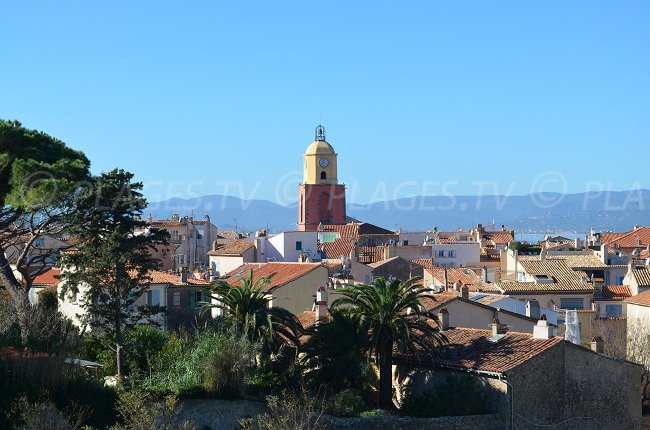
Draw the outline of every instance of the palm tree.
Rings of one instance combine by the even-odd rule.
[[[253,271],[250,269],[248,277],[242,277],[239,285],[233,286],[222,280],[216,281],[207,288],[208,295],[212,300],[204,306],[203,312],[211,308],[222,309],[227,316],[236,320],[251,342],[260,342],[266,355],[277,353],[283,345],[298,346],[299,324],[292,313],[286,309],[269,306],[272,298],[264,288],[271,280],[274,274],[253,281]]]
[[[407,281],[393,280],[387,281],[380,277],[375,280],[374,285],[360,284],[337,290],[340,297],[333,304],[334,308],[349,307],[349,312],[356,317],[367,327],[368,351],[369,356],[378,357],[379,367],[379,408],[390,409],[392,405],[392,360],[394,347],[401,353],[411,352],[429,354],[434,353],[437,346],[445,341],[444,336],[427,320],[433,319],[433,315],[426,311],[421,301],[433,291],[419,286],[420,278],[412,278]]]
[[[320,323],[305,331],[308,339],[301,348],[302,355],[301,362],[305,369],[304,375],[315,389],[325,385],[331,392],[338,392],[345,388],[358,388],[364,385],[372,375],[366,359],[368,327],[344,309],[332,309],[328,321]]]

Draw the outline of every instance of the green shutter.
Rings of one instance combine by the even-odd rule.
[[[189,308],[190,310],[194,310],[196,306],[196,303],[195,296],[194,292],[189,292]]]

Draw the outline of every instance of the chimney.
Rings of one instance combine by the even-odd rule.
[[[188,275],[188,271],[187,267],[182,267],[181,269],[180,278],[180,282],[183,284],[187,284]]]
[[[485,267],[483,267],[483,279],[484,283],[488,283],[488,269],[485,265]]]
[[[542,315],[535,327],[534,325],[533,338],[536,339],[551,339],[553,336],[553,327],[548,324],[546,317],[546,315]]]
[[[321,287],[317,290],[316,301],[314,305],[314,309],[315,323],[317,324],[326,320],[328,312],[328,295],[325,287]]]
[[[546,249],[542,249],[540,252],[539,260],[541,261],[545,261],[547,252]]]
[[[463,298],[461,299],[469,300],[469,288],[466,286],[462,286],[460,289],[460,293],[459,297]]]
[[[446,266],[443,270],[443,278],[444,286],[443,291],[447,291],[448,289],[448,276],[447,269]]]
[[[440,329],[440,331],[444,331],[448,329],[449,329],[449,313],[447,309],[443,307],[438,313],[438,322]]]
[[[506,231],[505,225],[501,225],[501,231],[504,232]]]
[[[491,324],[490,325],[492,331],[492,335],[495,336],[505,334],[507,330],[506,326],[500,323],[498,318],[494,318]]]
[[[580,239],[576,237],[575,240],[574,246],[577,250],[578,249],[581,247],[580,240]]]
[[[213,242],[212,250],[215,251],[217,250],[218,246],[218,241],[216,240],[214,241]]]
[[[607,264],[608,258],[608,247],[606,244],[602,244],[600,250],[602,255],[601,260],[604,264]]]
[[[526,302],[526,316],[539,320],[540,316],[540,306],[539,302],[535,299],[532,299]]]
[[[457,280],[454,285],[454,291],[458,293],[459,293],[462,286],[462,284],[460,280]]]
[[[597,336],[592,338],[591,343],[591,350],[598,353],[604,353],[604,341],[602,337],[601,336]]]

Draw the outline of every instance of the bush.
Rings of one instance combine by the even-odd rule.
[[[202,333],[194,342],[183,336],[170,336],[163,350],[156,372],[145,380],[144,386],[147,390],[161,394],[172,393],[185,397],[202,397],[206,395],[223,398],[233,398],[241,395],[245,386],[246,377],[253,365],[258,349],[256,345],[252,345],[246,337],[232,330],[216,330]]]
[[[354,391],[350,389],[345,389],[333,396],[331,400],[330,412],[334,415],[341,416],[356,416],[366,409],[366,405],[362,397]]]
[[[485,414],[490,412],[485,400],[486,394],[490,389],[482,387],[478,379],[468,375],[458,375],[450,374],[445,382],[438,385],[432,390],[425,391],[422,395],[406,399],[401,409],[401,415],[415,417],[431,417],[477,415]]]
[[[168,396],[162,401],[155,401],[147,394],[138,390],[120,391],[119,396],[117,410],[123,419],[125,423],[111,427],[111,430],[193,430],[196,428],[194,423],[189,420],[180,420],[176,406],[177,400],[175,396]]]
[[[156,327],[149,325],[138,325],[126,335],[126,369],[129,374],[151,374],[159,361],[159,356],[163,347],[167,342],[169,335]]]
[[[388,415],[387,411],[382,409],[372,409],[374,410],[365,411],[360,413],[359,416],[362,417],[369,417],[384,416]]]
[[[267,394],[276,392],[286,385],[286,378],[273,371],[260,370],[258,369],[246,382],[248,388],[256,394],[263,392],[267,393]]]
[[[283,391],[282,396],[267,396],[267,404],[269,409],[269,413],[246,419],[241,420],[240,424],[243,430],[251,430],[255,429],[266,430],[322,430],[327,427],[321,418],[325,410],[325,400],[317,395],[313,395],[302,386],[298,391],[294,392],[287,390]]]

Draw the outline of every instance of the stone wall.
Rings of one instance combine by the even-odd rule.
[[[513,420],[515,429],[528,429],[537,425],[563,424],[552,427],[556,430],[580,428],[582,430],[601,429],[641,429],[641,367],[627,362],[606,357],[590,350],[567,342],[564,342],[508,372],[509,392],[514,395]]]
[[[325,415],[320,418],[329,430],[410,430],[462,430],[466,429],[481,430],[501,430],[507,428],[498,415],[488,415],[456,417],[422,418],[396,417],[338,418]],[[210,428],[214,430],[235,430],[240,428],[238,423],[241,419],[258,415],[267,412],[266,406],[261,403],[243,400],[229,401],[209,399],[197,399],[193,400],[185,400],[180,403],[179,419],[191,419],[195,422],[197,429]]]

